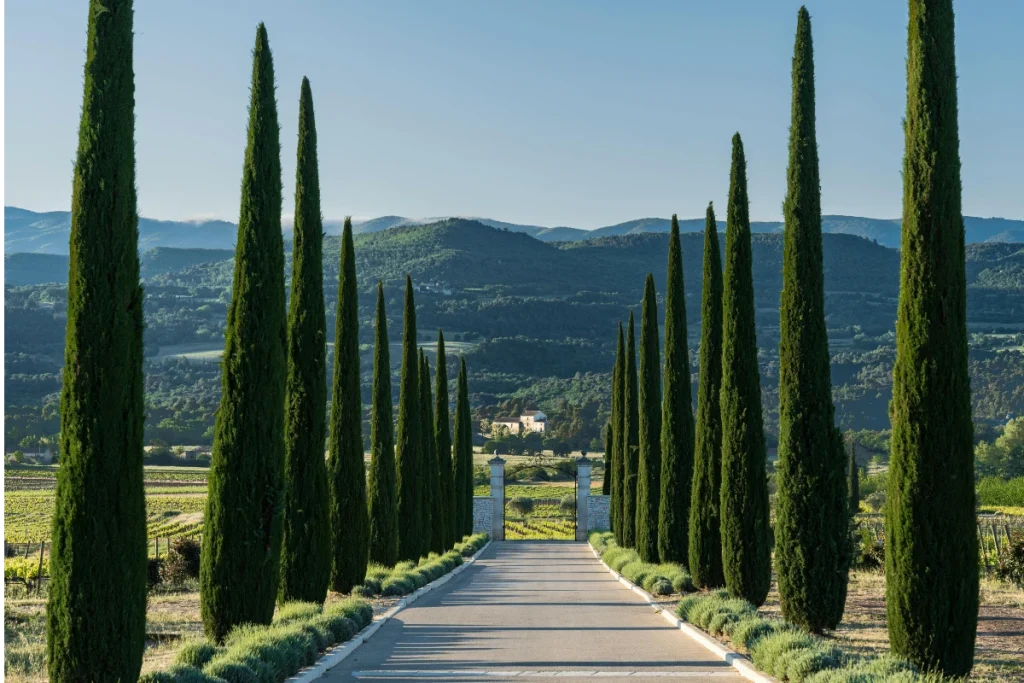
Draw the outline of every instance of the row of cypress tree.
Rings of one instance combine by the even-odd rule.
[[[374,445],[368,492],[362,449],[355,258],[351,222],[346,220],[342,242],[330,428],[326,419],[326,334],[322,273],[322,227],[313,101],[309,81],[303,78],[300,94],[291,297],[287,315],[285,305],[280,149],[273,62],[265,27],[260,23],[256,34],[234,279],[225,340],[222,401],[217,414],[200,566],[201,610],[207,636],[218,642],[239,623],[269,623],[277,600],[324,601],[328,587],[345,593],[364,578],[368,559],[392,564],[399,558],[399,479],[392,442],[390,369],[383,292],[379,286],[372,436]],[[133,8],[131,0],[91,0],[81,122],[73,185],[67,336],[61,405],[61,457],[52,535],[51,578],[47,610],[47,670],[52,681],[135,680],[140,671],[146,618],[146,525],[143,483],[142,291],[139,274],[134,148]],[[408,369],[414,391],[402,394],[400,433],[420,440],[403,446],[401,463],[416,458],[416,471],[424,474],[416,519],[425,539],[416,552],[441,551],[472,529],[472,453],[466,365],[460,367],[454,455],[449,429],[447,372],[443,339],[439,335],[435,409],[425,354],[412,352]],[[413,313],[405,321],[415,340]]]
[[[966,288],[958,136],[952,0],[909,0],[906,138],[900,299],[892,408],[893,441],[886,515],[886,560],[888,627],[893,651],[925,669],[961,676],[972,668],[978,601],[971,416],[965,314]],[[731,594],[761,605],[771,585],[772,547],[756,341],[745,159],[739,134],[733,140],[723,284],[713,208],[708,206],[705,237],[700,367],[695,448],[690,411],[684,310],[676,217],[670,234],[661,444],[653,437],[657,424],[657,313],[652,275],[647,277],[641,309],[640,375],[637,379],[632,311],[625,342],[619,325],[608,440],[612,528],[620,545],[634,546],[645,561],[686,561],[698,587],[726,586]],[[820,189],[815,122],[813,51],[809,13],[799,8],[792,71],[792,111],[786,196],[779,360],[780,423],[777,502],[774,548],[782,613],[787,620],[815,633],[836,627],[844,612],[850,559],[849,524],[859,498],[858,473],[852,449],[848,460],[835,422],[824,308]],[[661,461],[660,501],[654,475]],[[688,529],[679,522],[688,514]]]

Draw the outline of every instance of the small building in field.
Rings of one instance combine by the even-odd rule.
[[[530,410],[525,412],[518,418],[499,418],[492,421],[491,426],[492,435],[496,435],[503,430],[507,430],[509,434],[520,434],[529,432],[546,433],[548,426],[548,418],[542,411],[536,410]]]

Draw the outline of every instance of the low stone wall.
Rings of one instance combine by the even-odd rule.
[[[587,531],[600,530],[606,530],[610,529],[610,520],[609,516],[610,508],[610,496],[606,495],[593,495],[587,496]]]
[[[494,505],[494,499],[490,497],[475,496],[473,499],[473,533],[485,532],[489,534],[493,533]]]

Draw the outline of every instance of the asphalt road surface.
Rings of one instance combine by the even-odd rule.
[[[675,628],[641,598],[617,582],[595,558],[587,543],[539,541],[493,542],[475,564],[444,585],[428,593],[390,620],[369,640],[324,677],[328,681],[418,681],[499,682],[524,679],[547,681],[587,678],[638,683],[674,679],[719,681],[726,683],[744,681],[735,670]]]

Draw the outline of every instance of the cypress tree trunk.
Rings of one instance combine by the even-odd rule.
[[[624,475],[623,504],[621,522],[623,529],[623,546],[633,548],[636,542],[637,484],[639,462],[639,432],[638,383],[636,365],[635,332],[633,315],[631,311],[628,322],[628,335],[625,370],[623,381],[624,389],[624,421],[623,433],[625,437],[622,444]]]
[[[854,519],[859,510],[860,495],[859,486],[859,470],[856,461],[855,446],[855,442],[851,440],[848,468],[848,483],[847,485],[850,520]]]
[[[457,398],[455,431],[456,435],[455,450],[460,461],[461,493],[460,503],[461,515],[460,534],[464,536],[473,533],[473,492],[474,486],[473,465],[472,429],[468,389],[468,376],[465,359],[461,357],[460,362],[459,386]]]
[[[625,417],[624,381],[625,377],[625,348],[623,328],[621,321],[618,326],[615,366],[613,370],[612,405],[613,449],[612,466],[612,487],[610,511],[610,518],[617,543],[623,545],[622,529],[623,531],[622,517],[625,468],[623,452]]]
[[[61,400],[60,467],[57,474],[56,508],[52,522],[50,580],[46,620],[47,665],[50,681],[136,680],[140,670],[145,637],[147,545],[143,482],[143,293],[139,281],[134,139],[133,13],[131,0],[93,0],[90,4],[79,141],[73,179],[66,343]]]
[[[254,51],[252,86],[232,295],[227,320],[221,400],[217,414],[205,517],[200,577],[202,617],[207,636],[219,643],[233,626],[243,623],[270,624],[278,591],[284,493],[284,419],[286,334],[283,243],[281,231],[281,189],[280,146],[272,59],[264,25],[259,24]]]
[[[605,445],[604,474],[602,480],[602,495],[610,496],[611,488],[611,472],[612,466],[611,461],[613,450],[613,438],[611,421],[606,422],[605,433]]]
[[[406,283],[399,404],[396,445],[398,502],[399,560],[417,560],[425,551],[422,520],[423,482],[424,469],[420,463],[423,459],[419,411],[421,398],[419,392],[419,367],[414,299],[411,278],[407,276]]]
[[[888,630],[893,653],[927,669],[936,669],[950,676],[963,676],[972,669],[978,606],[978,569],[970,390],[967,361],[965,254],[961,194],[952,0],[909,0],[909,18],[900,290],[896,331],[897,347],[893,378],[891,459],[886,510],[886,567]]]
[[[453,474],[451,440],[449,421],[449,404],[446,353],[443,332],[438,329],[437,366],[435,374],[435,402],[433,431],[437,455],[440,487],[438,508],[441,519],[435,524],[435,528],[440,534],[443,549],[451,548],[456,541],[455,516],[455,486]]]
[[[722,370],[722,270],[716,221],[713,207],[710,203],[707,208],[704,245],[700,356],[695,457],[689,525],[689,569],[696,586],[707,589],[721,587],[725,583],[722,566],[721,519],[720,513],[721,487],[721,452],[722,434],[720,404],[720,393]]]
[[[390,567],[398,562],[399,541],[397,500],[398,494],[393,433],[393,412],[389,344],[383,285],[379,280],[377,294],[375,340],[372,397],[371,438],[371,461],[368,479],[369,561]]]
[[[666,297],[664,391],[661,425],[661,442],[662,458],[658,550],[661,561],[688,565],[688,531],[694,452],[694,433],[682,258],[678,220],[673,214],[670,237]]]
[[[429,530],[429,541],[428,550],[442,554],[446,548],[442,531],[443,517],[440,509],[441,488],[440,473],[437,452],[435,446],[434,423],[429,365],[425,352],[421,349],[421,367],[420,388],[423,399],[421,407],[422,430],[426,460],[426,472],[424,478],[425,483],[426,515],[424,519]]]
[[[721,526],[724,577],[730,594],[760,606],[767,596],[771,581],[771,555],[766,460],[756,339],[750,228],[744,153],[739,133],[734,134],[728,211],[723,296],[723,343],[720,403],[723,439],[722,444]]]
[[[639,406],[639,453],[637,483],[636,550],[644,562],[658,562],[659,556],[658,541],[658,518],[660,493],[659,478],[661,471],[661,410],[659,328],[657,320],[657,303],[653,275],[647,275],[642,306],[640,353]]]
[[[325,599],[331,571],[331,530],[328,517],[329,494],[324,449],[326,434],[326,322],[323,302],[322,227],[313,100],[308,80],[303,77],[299,108],[299,137],[296,173],[292,282],[288,322],[287,367],[285,417],[285,501],[279,596],[281,602],[296,600],[322,603]]]
[[[363,453],[359,345],[358,295],[351,219],[346,217],[342,239],[335,334],[333,380],[328,466],[330,490],[330,508],[329,523],[333,534],[331,588],[336,592],[347,593],[365,578],[369,548],[369,524],[367,494],[367,478]]]
[[[783,207],[784,216],[783,285],[780,308],[778,489],[775,530],[775,556],[782,614],[789,621],[815,634],[835,627],[841,619],[845,604],[849,563],[848,522],[843,445],[836,441],[830,377],[830,359],[825,319],[821,232],[820,184],[815,125],[813,51],[809,13],[800,7],[792,66],[792,120],[790,130],[787,194]]]

